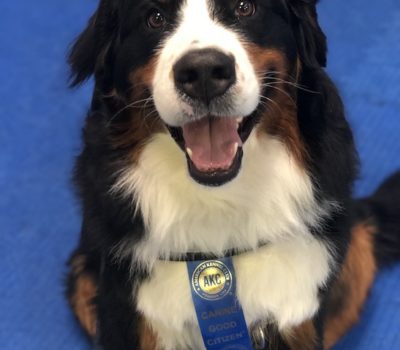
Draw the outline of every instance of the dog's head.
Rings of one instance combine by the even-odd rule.
[[[134,142],[140,144],[154,132],[168,131],[186,155],[190,176],[198,182],[207,185],[219,186],[235,178],[240,173],[244,145],[250,134],[258,130],[279,136],[299,159],[303,153],[296,117],[296,90],[298,78],[304,68],[318,68],[325,65],[326,55],[325,38],[318,24],[315,7],[317,0],[101,0],[99,7],[72,49],[70,59],[76,85],[95,73],[97,88],[104,95],[113,97],[115,109],[111,117],[114,122],[118,113],[130,113],[132,126],[148,130],[143,133],[137,131],[130,137],[143,138]]]

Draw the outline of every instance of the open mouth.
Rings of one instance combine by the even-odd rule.
[[[201,184],[209,186],[220,186],[234,179],[239,173],[241,166],[243,154],[243,146],[257,121],[254,115],[246,117],[223,117],[207,116],[199,120],[187,123],[180,127],[168,127],[170,133],[181,149],[185,152],[190,176],[196,181]]]

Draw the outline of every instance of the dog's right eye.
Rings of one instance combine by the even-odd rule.
[[[235,11],[237,16],[240,17],[249,17],[255,14],[256,8],[254,1],[250,0],[240,0],[237,5]]]
[[[164,16],[162,15],[160,11],[153,9],[149,14],[147,18],[147,24],[150,28],[154,29],[158,29],[162,28],[165,24],[166,21]]]

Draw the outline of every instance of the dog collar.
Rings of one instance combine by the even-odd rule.
[[[205,261],[210,260],[226,258],[232,257],[236,256],[255,251],[256,250],[269,244],[268,242],[264,242],[259,244],[256,249],[241,249],[233,248],[225,251],[224,255],[219,255],[211,253],[195,252],[191,252],[169,256],[168,258],[164,257],[160,257],[157,259],[161,261],[182,262]]]

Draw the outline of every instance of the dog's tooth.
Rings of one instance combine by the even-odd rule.
[[[186,148],[186,151],[190,158],[191,160],[192,158],[193,153],[192,150],[190,148]]]
[[[234,154],[236,154],[238,149],[239,144],[236,142],[234,145]]]

